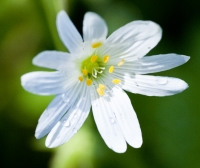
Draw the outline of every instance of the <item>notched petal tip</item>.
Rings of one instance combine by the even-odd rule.
[[[38,124],[35,131],[35,137],[36,139],[40,139],[44,137],[48,132],[45,132],[40,129],[42,128],[38,126],[40,125]]]
[[[46,51],[42,51],[44,52],[41,52],[35,56],[32,60],[32,64],[38,66],[39,66],[41,61],[41,57],[44,57],[42,56],[48,52]]]
[[[33,73],[35,72],[29,72],[31,73],[27,73],[21,76],[21,79],[20,77],[22,87],[26,90],[26,85],[30,82],[32,74]]]
[[[93,12],[88,12],[84,15],[83,26],[83,33],[84,41],[91,41],[96,40],[98,41],[105,40],[107,35],[108,29],[105,21],[102,17],[97,14]]]
[[[51,144],[46,140],[45,142],[45,146],[48,148],[53,148],[57,146],[54,146]]]
[[[178,83],[177,81],[177,90],[180,90],[180,92],[183,91],[189,87],[189,86],[185,81],[181,80],[180,79]]]
[[[181,56],[184,58],[185,64],[188,60],[189,62],[190,56],[187,56],[183,55]]]
[[[108,147],[111,149],[115,152],[118,153],[125,153],[127,149],[127,146],[125,142],[125,145],[120,146],[119,145],[117,149],[117,147],[111,148],[113,147]]]
[[[48,148],[54,148],[59,146],[64,144],[62,143],[66,143],[65,142],[61,143],[57,143],[54,141],[49,139],[47,135],[47,137],[45,142],[45,146]],[[57,138],[58,138],[58,137],[57,136]]]
[[[35,138],[37,139],[41,139],[43,137],[40,133],[36,132],[35,133]]]
[[[59,11],[57,15],[57,19],[63,16],[67,16],[66,12],[64,10],[60,10],[62,11]]]
[[[142,146],[143,142],[142,138],[137,140],[136,140],[133,145],[130,146],[133,146],[135,148],[140,148]]]

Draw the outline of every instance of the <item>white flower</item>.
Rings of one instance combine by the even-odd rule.
[[[120,153],[125,152],[127,147],[126,142],[133,147],[138,148],[142,145],[142,134],[136,114],[127,95],[123,89],[133,93],[137,93],[149,96],[166,96],[175,94],[180,92],[189,87],[185,82],[177,78],[142,75],[145,74],[163,71],[176,67],[188,61],[189,57],[175,54],[169,54],[153,56],[144,56],[158,43],[161,38],[162,31],[159,25],[150,21],[134,21],[120,28],[113,33],[106,39],[107,33],[107,27],[105,21],[98,15],[92,12],[85,13],[83,24],[83,39],[65,12],[61,10],[57,17],[57,27],[60,38],[68,49],[70,53],[54,51],[45,51],[37,55],[33,60],[33,64],[39,66],[58,70],[54,72],[33,72],[26,74],[21,77],[22,85],[27,91],[37,94],[44,95],[57,95],[43,113],[39,120],[35,134],[36,138],[40,138],[48,134],[46,141],[46,146],[51,148],[61,145],[70,139],[80,128],[87,117],[91,107],[97,127],[101,135],[108,147],[115,151]]]

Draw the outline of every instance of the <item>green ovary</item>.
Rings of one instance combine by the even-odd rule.
[[[98,64],[97,59],[95,62],[91,62],[91,58],[93,57],[91,57],[87,58],[84,62],[83,60],[81,70],[84,69],[86,69],[90,75],[91,74],[92,74],[94,68],[99,67],[99,62]]]

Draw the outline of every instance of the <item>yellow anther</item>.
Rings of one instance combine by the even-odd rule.
[[[109,73],[113,73],[114,69],[114,66],[110,66],[109,71]]]
[[[78,78],[81,83],[83,81],[83,77],[81,76],[78,77]]]
[[[92,83],[92,80],[91,79],[87,79],[86,82],[86,83],[89,87]]]
[[[103,59],[103,62],[106,63],[107,63],[110,57],[107,55],[105,55]]]
[[[88,74],[88,70],[86,69],[82,69],[82,72],[84,76],[87,76]]]
[[[104,94],[104,90],[99,87],[98,89],[97,87],[97,91],[99,95],[100,96],[104,96],[105,92]]]
[[[95,62],[97,60],[98,56],[97,55],[93,55],[91,58],[91,62]]]
[[[111,81],[115,84],[117,84],[121,83],[121,80],[120,79],[114,79]]]
[[[121,60],[118,64],[118,66],[119,66],[123,65],[125,61],[123,60],[125,59]]]
[[[98,42],[94,43],[90,46],[93,48],[97,48],[101,46],[102,44],[102,42]]]
[[[99,84],[99,88],[103,90],[107,89],[106,88],[106,86],[102,84]]]

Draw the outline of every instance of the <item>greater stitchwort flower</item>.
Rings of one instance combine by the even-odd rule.
[[[83,39],[65,12],[61,10],[57,17],[57,27],[60,38],[68,49],[70,53],[54,51],[44,51],[37,55],[33,60],[33,64],[39,66],[57,70],[53,72],[33,72],[23,75],[21,79],[23,87],[28,91],[36,94],[45,95],[56,95],[56,96],[41,116],[38,123],[35,134],[36,138],[40,138],[48,134],[46,141],[46,147],[56,147],[68,141],[80,128],[86,119],[92,105],[93,115],[99,131],[107,146],[116,152],[120,153],[125,152],[127,147],[126,142],[133,147],[138,148],[142,145],[142,136],[140,126],[135,112],[127,95],[124,90],[135,93],[151,96],[169,96],[181,92],[189,86],[184,82],[178,78],[143,75],[145,74],[163,71],[176,67],[188,61],[189,57],[175,54],[168,54],[153,56],[144,56],[154,47],[155,47],[161,38],[162,32],[160,26],[153,22],[149,21],[134,21],[118,29],[107,38],[107,27],[105,21],[98,15],[92,12],[87,12],[84,17],[83,26]]]

